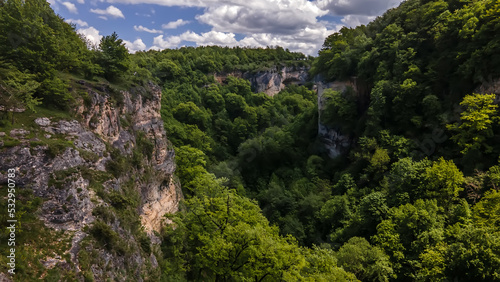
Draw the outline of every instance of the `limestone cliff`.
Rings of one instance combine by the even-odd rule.
[[[222,84],[228,76],[232,76],[249,80],[253,90],[257,93],[263,92],[270,96],[273,96],[283,90],[287,85],[294,84],[303,85],[308,79],[308,67],[283,67],[279,68],[275,67],[267,71],[251,72],[236,71],[229,73],[223,73],[215,74],[215,80]]]
[[[86,95],[74,112],[72,119],[49,116],[39,116],[30,120],[31,124],[16,128],[1,134],[9,146],[3,146],[5,142],[1,139],[0,158],[0,184],[7,183],[7,170],[15,167],[17,186],[32,190],[34,195],[41,198],[43,203],[38,213],[47,228],[61,233],[71,243],[69,248],[46,258],[51,261],[45,268],[64,267],[76,273],[76,277],[84,276],[100,281],[108,278],[123,281],[129,279],[140,281],[145,277],[152,278],[158,275],[156,252],[151,252],[150,242],[159,243],[154,231],[159,231],[164,223],[164,214],[176,212],[181,195],[179,184],[174,179],[174,152],[167,139],[160,114],[161,90],[155,85],[151,84],[126,91],[113,91],[107,86],[97,86],[78,80],[77,85]],[[117,251],[109,248],[108,244],[115,244],[123,249]],[[55,259],[68,255],[71,261]],[[140,236],[147,233],[150,239]],[[134,213],[140,221],[135,222]],[[102,242],[100,236],[106,237]]]
[[[317,77],[315,80],[315,90],[317,91],[318,103],[318,136],[327,151],[330,158],[334,158],[347,151],[352,141],[350,137],[344,134],[337,128],[332,128],[321,122],[321,114],[324,108],[326,101],[323,94],[326,89],[343,92],[349,87],[356,89],[355,81],[344,81],[324,82],[321,78]]]
[[[215,80],[220,83],[224,83],[229,76],[246,79],[250,82],[253,91],[257,93],[262,92],[270,96],[273,96],[281,91],[288,85],[293,84],[302,85],[311,80],[308,75],[309,67],[283,67],[279,69],[276,67],[267,71],[251,72],[234,71],[229,73],[218,73],[214,75]],[[324,78],[317,76],[312,79],[314,83],[314,90],[317,92],[319,117],[318,122],[318,136],[327,152],[330,157],[333,158],[348,150],[352,140],[349,136],[343,134],[337,128],[331,128],[321,122],[321,112],[325,103],[323,95],[324,90],[328,89],[332,89],[339,92],[345,91],[347,87],[351,87],[360,92],[356,83],[356,79],[352,79],[347,81],[342,81],[324,82]]]

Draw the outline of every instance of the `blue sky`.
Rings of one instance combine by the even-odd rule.
[[[75,24],[79,33],[85,36],[92,43],[97,44],[102,36],[116,31],[131,52],[142,50],[208,45],[265,47],[278,45],[293,50],[316,56],[326,37],[344,26],[354,26],[367,23],[388,9],[399,5],[400,0],[248,0],[79,0],[48,0],[53,9],[67,21]]]

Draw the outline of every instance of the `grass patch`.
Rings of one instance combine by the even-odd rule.
[[[2,138],[4,148],[8,148],[17,146],[22,143],[17,139],[7,136],[6,136]]]
[[[34,111],[27,110],[21,113],[12,113],[0,115],[0,122],[5,131],[7,132],[14,129],[22,128],[31,131],[37,131],[41,129],[34,121],[38,118],[42,117],[46,117],[50,118],[52,122],[56,122],[60,120],[72,120],[76,117],[69,112],[57,109],[53,109],[39,106],[36,106]],[[12,119],[13,118],[14,122],[12,125]]]

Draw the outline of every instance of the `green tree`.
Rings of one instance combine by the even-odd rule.
[[[352,237],[349,241],[342,246],[336,254],[339,266],[342,266],[346,271],[354,273],[359,280],[364,281],[389,281],[393,276],[393,270],[389,260],[389,256],[384,253],[383,249],[371,245],[366,239],[358,237]]]
[[[23,106],[32,111],[36,111],[34,107],[41,104],[41,98],[34,97],[34,94],[41,84],[35,80],[35,75],[31,75],[26,73],[23,73],[11,66],[12,67],[6,68],[0,67],[0,94],[2,98],[0,103],[6,108],[6,110],[16,107]]]
[[[461,115],[461,122],[448,125],[447,128],[457,133],[452,138],[462,149],[461,153],[465,154],[470,150],[478,150],[483,147],[487,153],[492,151],[492,147],[487,143],[487,139],[493,136],[493,123],[498,120],[496,109],[498,108],[498,105],[494,104],[495,94],[474,94],[470,95],[466,95],[460,104],[465,108]]]
[[[457,279],[464,281],[496,281],[500,279],[500,232],[498,232],[498,227],[490,228],[473,225],[469,225],[464,228],[459,230],[455,235],[458,241],[449,245],[447,256],[447,267],[446,271],[448,278]]]
[[[116,80],[120,76],[124,74],[128,69],[130,64],[130,60],[128,51],[124,44],[122,39],[119,39],[117,33],[113,32],[111,35],[105,36],[101,39],[99,46],[100,53],[98,57],[98,62],[103,69],[104,75],[107,79],[112,80]]]
[[[190,146],[180,146],[176,151],[176,160],[177,168],[176,173],[181,180],[181,183],[184,188],[192,193],[196,192],[195,191],[197,178],[198,178],[206,174],[206,155],[201,151]]]
[[[244,111],[247,107],[247,103],[245,101],[244,97],[241,96],[237,94],[231,93],[227,93],[224,98],[226,109],[229,115],[229,116],[232,120],[243,115]]]
[[[496,190],[491,190],[486,193],[482,199],[474,206],[473,211],[473,216],[475,223],[479,226],[485,226],[494,228],[500,226],[500,193]]]
[[[225,107],[225,101],[222,95],[215,89],[211,89],[207,91],[207,92],[203,97],[203,102],[206,108],[211,110],[214,114],[221,111],[226,108]]]
[[[280,237],[277,227],[271,227],[266,219],[260,214],[260,210],[255,203],[223,187],[214,180],[199,188],[196,196],[185,201],[187,212],[174,215],[175,228],[169,227],[165,236],[166,244],[164,248],[166,253],[172,264],[182,262],[186,263],[186,278],[190,280],[207,279],[218,281],[223,280],[245,280],[250,279],[258,281],[283,279],[288,281],[301,279],[300,271],[307,265],[306,260],[295,240],[291,237]]]
[[[54,74],[54,70],[75,71],[79,69],[83,62],[88,62],[88,51],[84,42],[75,31],[75,28],[54,13],[48,2],[41,0],[10,0],[1,2],[0,9],[0,30],[5,31],[0,34],[0,57],[6,60],[21,71],[28,71],[39,76],[38,82]]]
[[[193,102],[190,101],[186,103],[181,103],[173,109],[173,114],[176,119],[181,122],[196,125],[202,130],[206,130],[207,129],[210,118],[209,114],[205,111],[201,109]]]
[[[393,269],[400,279],[408,278],[412,275],[410,270],[412,261],[416,261],[418,257],[424,250],[433,246],[438,243],[443,241],[444,237],[444,219],[442,215],[442,208],[438,207],[436,200],[425,200],[419,199],[413,204],[407,204],[391,208],[388,214],[388,218],[382,221],[377,227],[377,234],[372,237],[373,242],[378,246],[384,249],[386,253],[390,255]]]
[[[326,124],[338,126],[343,126],[341,127],[353,130],[357,115],[357,106],[355,97],[353,91],[346,91],[343,93],[329,89],[326,89],[323,94],[321,98],[325,100],[325,105],[321,113],[321,122]]]
[[[435,161],[431,167],[427,167],[424,175],[426,180],[420,188],[423,193],[423,197],[431,199],[437,199],[439,203],[448,206],[452,201],[458,197],[459,192],[463,190],[464,177],[462,173],[451,160],[447,161],[442,157],[437,161]]]
[[[416,271],[415,278],[420,281],[446,281],[447,254],[448,246],[442,242],[427,249],[419,255],[419,269]]]
[[[404,204],[411,202],[413,202],[418,199],[424,197],[419,189],[423,186],[425,187],[424,180],[426,169],[431,166],[431,162],[429,160],[425,159],[421,161],[414,161],[410,158],[402,158],[392,164],[391,170],[388,179],[389,190],[392,195],[390,202],[391,202],[395,205]]]
[[[338,266],[337,259],[334,251],[327,249],[323,249],[316,246],[311,247],[313,248],[302,248],[308,264],[302,271],[305,281],[309,280],[314,281],[337,281],[341,282],[348,281],[359,281],[354,274],[347,272],[341,267]]]

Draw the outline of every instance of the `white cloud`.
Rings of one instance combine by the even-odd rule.
[[[299,33],[292,35],[276,35],[268,33],[264,34],[252,34],[247,36],[238,42],[239,46],[268,47],[266,46],[280,46],[284,48],[287,48],[293,51],[298,51],[308,55],[317,55],[317,51],[321,48],[325,38],[335,31],[325,28],[309,29],[307,28]]]
[[[212,27],[211,32],[199,33],[188,31],[176,36],[165,36],[161,35],[154,38],[152,49],[177,48],[183,41],[192,42],[198,45],[250,46],[254,47],[279,46],[311,55],[316,55],[321,48],[325,38],[345,25],[351,27],[369,22],[389,8],[397,6],[402,0],[251,0],[141,0],[104,0],[110,3],[135,4],[154,4],[164,6],[193,7],[203,8],[196,18],[199,22]],[[163,29],[175,29],[190,22],[181,19],[161,25]],[[328,14],[344,16],[340,23],[320,21],[319,18]],[[243,39],[237,41],[237,35],[242,35]]]
[[[197,34],[191,31],[188,31],[180,35],[181,39],[186,41],[195,42],[198,46],[205,45],[217,45],[234,46],[237,44],[237,40],[235,38],[235,33],[227,33],[212,31],[200,34]]]
[[[135,53],[137,51],[145,50],[146,48],[146,46],[142,40],[141,38],[137,39],[133,42],[127,41],[128,40],[123,40],[124,44],[125,44],[126,48],[128,48],[131,53]]]
[[[170,22],[166,24],[163,24],[162,27],[164,29],[175,29],[179,27],[187,24],[191,22],[190,21],[186,21],[182,19],[178,19],[178,20]]]
[[[105,0],[90,0],[90,4],[93,6],[98,6],[98,2],[99,3],[105,2]]]
[[[99,30],[98,30],[93,27],[87,27],[89,28],[81,29],[77,30],[77,32],[83,35],[91,44],[96,46],[99,45],[100,41],[103,36],[99,34]]]
[[[65,22],[70,23],[78,25],[76,26],[84,27],[88,26],[88,23],[79,19],[66,19]]]
[[[285,34],[293,34],[309,26],[313,26],[318,23],[317,17],[327,14],[313,3],[306,0],[287,1],[271,0],[266,1],[260,0],[256,1],[246,1],[248,4],[243,1],[233,1],[233,3],[208,7],[203,14],[196,17],[200,22],[213,26],[213,29],[217,31],[239,33],[262,33]]]
[[[170,36],[165,39],[163,35],[158,35],[160,36],[154,37],[153,44],[153,46],[149,49],[156,49],[158,50],[172,48],[177,48],[181,42],[182,41],[180,37],[178,36]]]
[[[199,34],[189,31],[185,32],[178,36],[171,36],[165,37],[162,35],[155,37],[152,49],[159,50],[169,48],[179,48],[182,41],[194,42],[198,46],[214,45],[231,46],[229,47],[239,46],[244,47],[249,46],[256,47],[279,46],[310,55],[316,55],[316,53],[321,47],[325,38],[334,31],[323,28],[319,29],[306,29],[294,35],[275,35],[268,33],[262,33],[250,34],[239,41],[235,38],[235,33],[228,33],[212,31]]]
[[[134,25],[134,30],[142,32],[155,33],[163,33],[163,31],[154,29],[151,29],[144,27],[141,25],[138,26]]]
[[[403,1],[401,0],[337,0],[318,0],[318,6],[323,9],[329,10],[329,12],[335,15],[358,15],[373,16],[377,16],[381,14],[385,11],[398,5]]]
[[[105,16],[109,16],[115,18],[122,18],[124,19],[125,17],[121,11],[117,8],[111,5],[112,6],[110,6],[104,10],[102,9],[91,9],[90,11],[99,15]]]
[[[151,49],[162,50],[160,49],[175,48],[179,47],[182,41],[194,42],[198,46],[222,45],[225,46],[237,46],[238,42],[235,38],[235,34],[231,33],[227,33],[211,31],[209,32],[198,34],[191,31],[187,31],[178,36],[171,36],[165,37],[162,35],[155,37]]]
[[[172,6],[195,7],[206,7],[211,4],[215,4],[219,1],[213,0],[208,0],[210,1],[202,0],[186,0],[182,1],[176,0],[107,0],[108,3],[134,4],[154,4],[162,6],[167,6],[172,7]]]
[[[50,5],[53,10],[57,12],[59,10],[59,6],[56,0],[47,0],[47,1]]]
[[[77,3],[81,4],[85,4],[85,1],[83,0],[77,0]]]
[[[99,16],[98,18],[105,20],[108,20],[108,18],[104,16]]]
[[[78,14],[78,11],[75,5],[75,4],[68,2],[62,2],[61,4],[67,8],[69,12],[74,14]]]
[[[363,24],[367,24],[368,23],[376,18],[376,16],[353,15],[346,15],[341,21],[348,27],[355,27]]]
[[[137,16],[151,17],[153,15],[147,14],[141,14],[137,12],[134,14]]]

